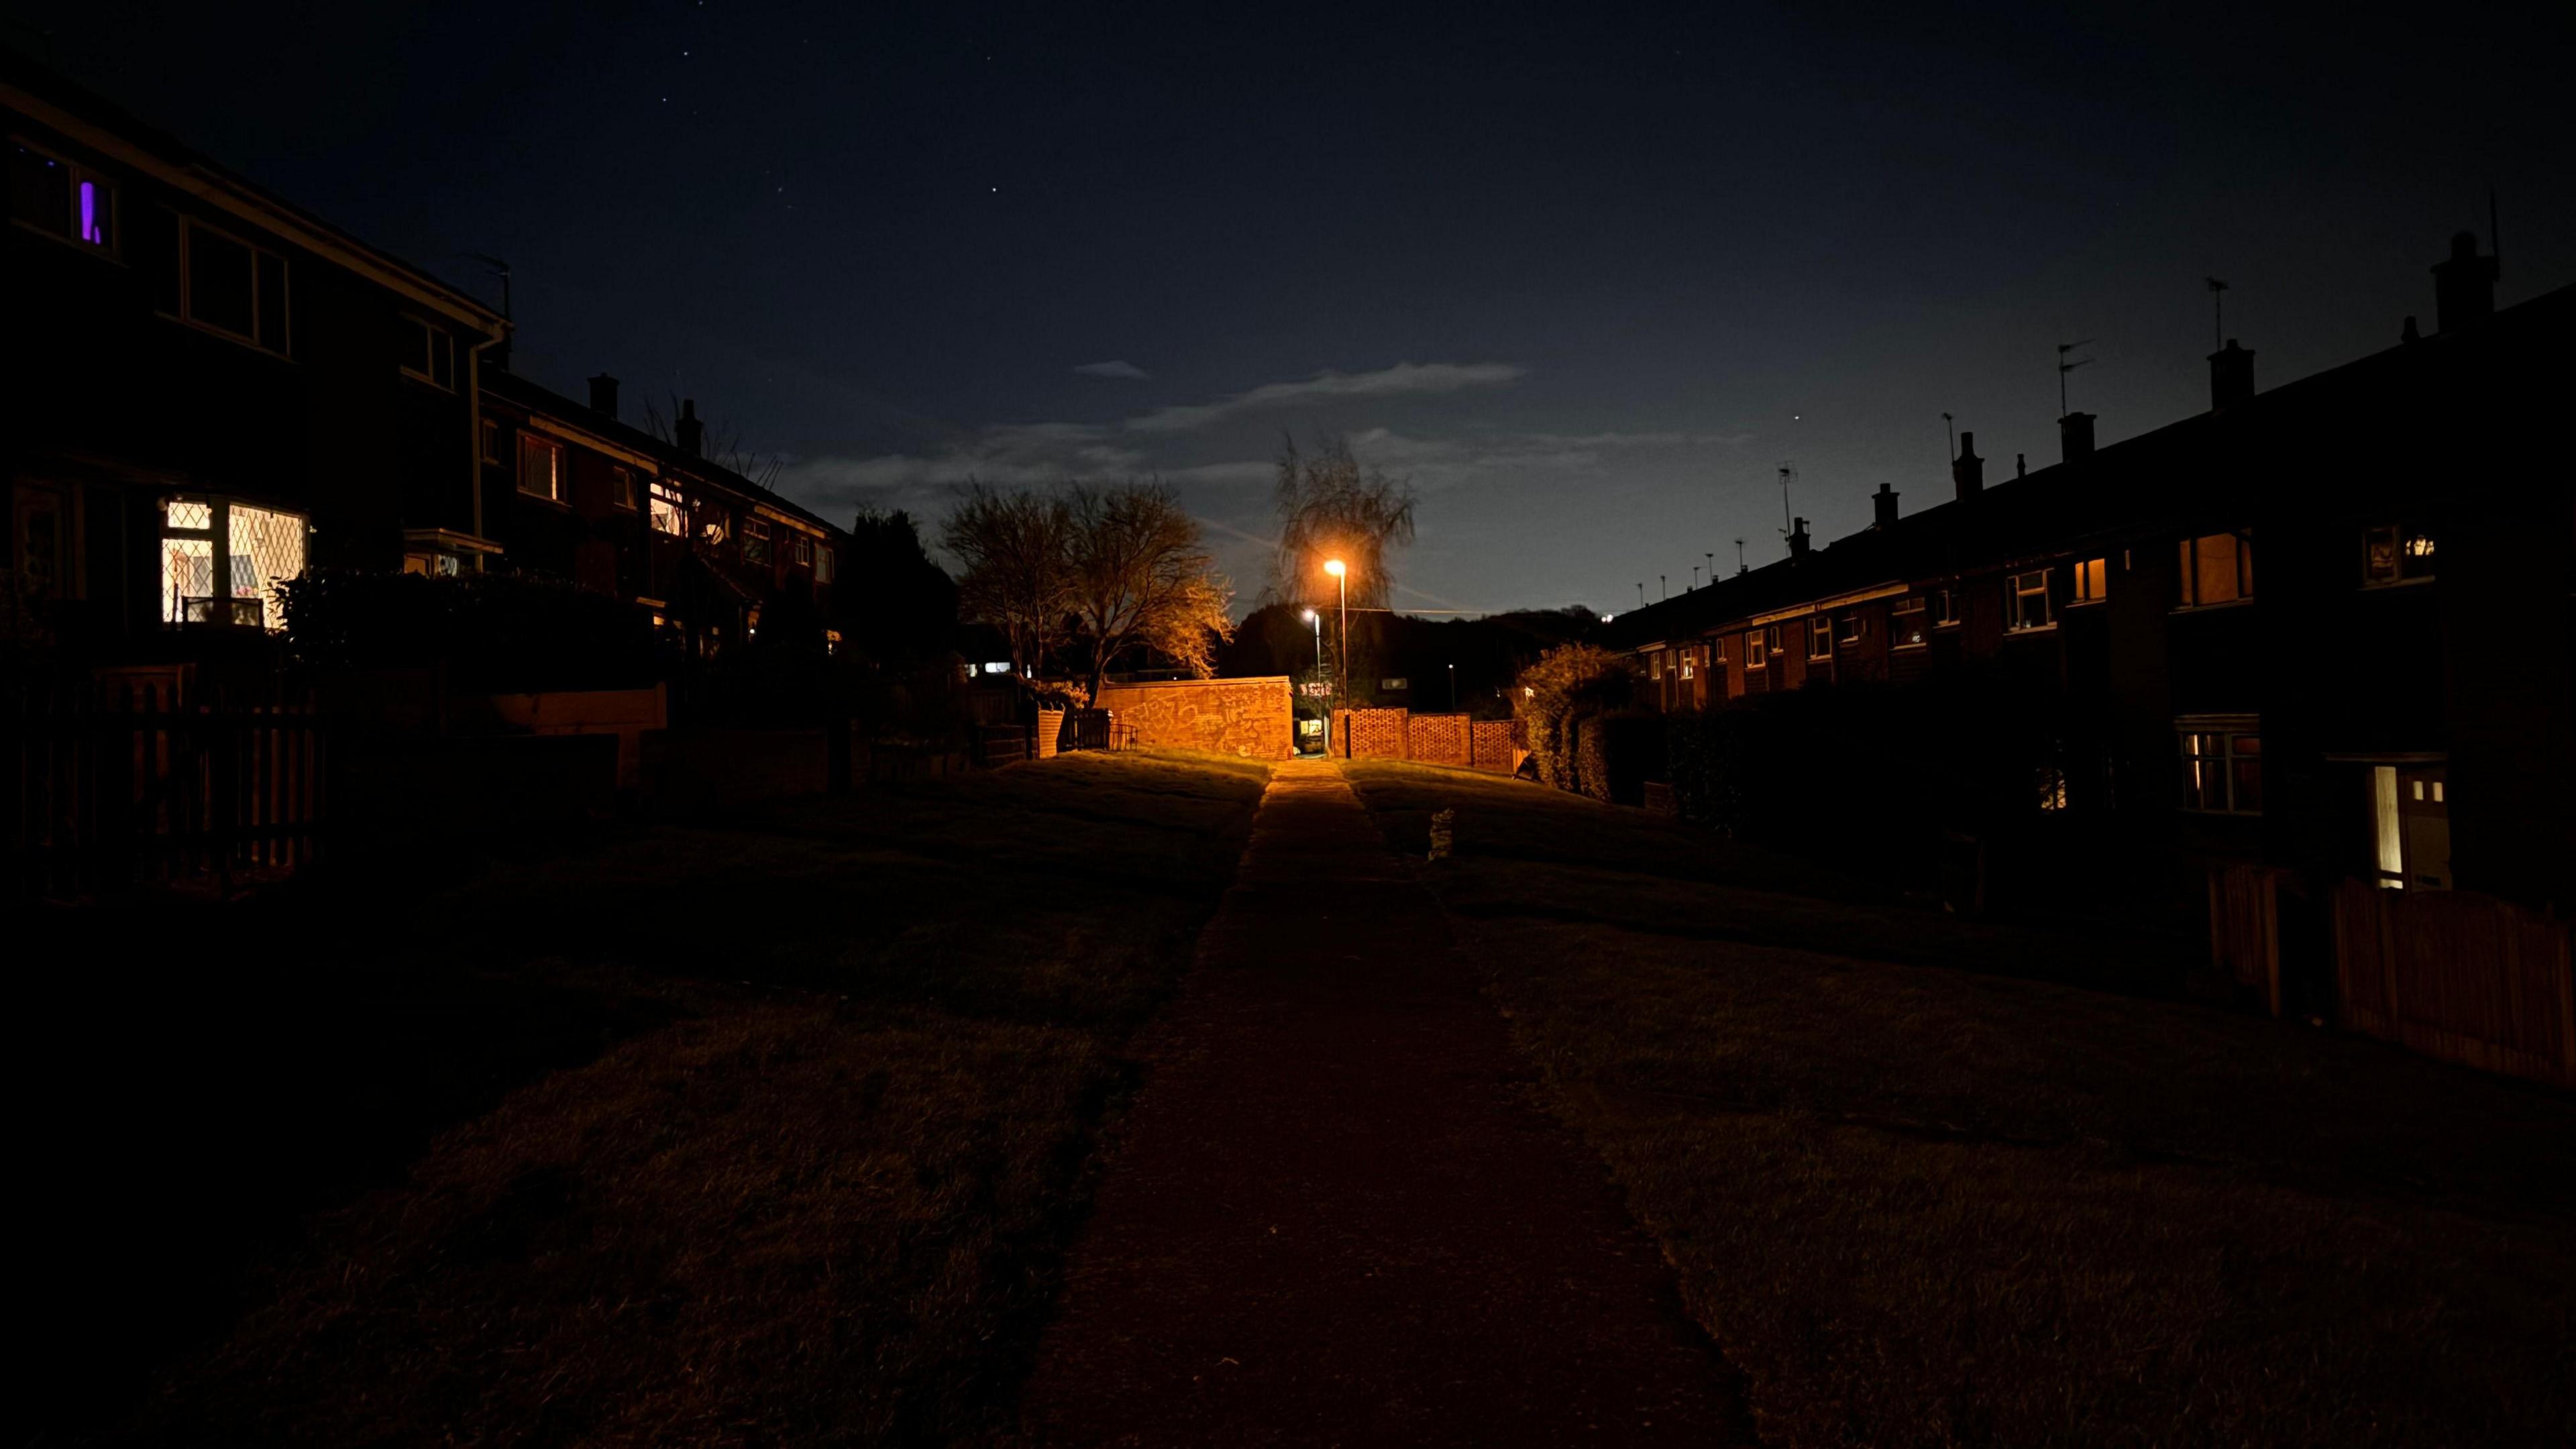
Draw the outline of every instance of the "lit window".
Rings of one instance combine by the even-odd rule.
[[[685,534],[683,496],[676,484],[657,478],[649,484],[650,526],[654,531],[677,537]]]
[[[633,471],[625,467],[612,467],[611,472],[611,489],[612,501],[616,507],[632,510],[638,506]]]
[[[2435,571],[2436,541],[2428,531],[2403,525],[2386,525],[2365,531],[2363,586],[2378,587],[2431,578]]]
[[[747,563],[768,564],[771,559],[771,531],[768,522],[755,518],[748,518],[742,523],[741,542],[743,558]]]
[[[562,499],[562,450],[559,444],[530,433],[522,432],[519,436],[519,459],[517,487],[521,493],[553,501]]]
[[[2049,569],[2012,575],[2010,582],[2010,612],[2007,625],[2009,631],[2018,632],[2045,629],[2053,624],[2049,593]]]
[[[2448,889],[2451,885],[2449,837],[2444,764],[2374,765],[2371,770],[2377,882],[2388,889]]]
[[[722,545],[731,534],[732,524],[730,512],[722,506],[711,503],[702,506],[699,515],[699,530],[701,541],[710,546]]]
[[[217,499],[172,499],[164,505],[162,535],[162,620],[172,624],[228,624],[277,630],[285,623],[274,586],[304,572],[308,527],[303,516]]]
[[[2200,812],[2249,814],[2262,812],[2260,735],[2251,727],[2184,730],[2180,735],[2184,773],[2184,809]]]
[[[2098,603],[2107,599],[2107,558],[2097,558],[2079,562],[2074,568],[2074,603]]]
[[[2230,603],[2254,597],[2251,539],[2235,533],[2221,533],[2182,540],[2179,545],[2179,602],[2184,608]]]
[[[446,329],[418,318],[406,316],[400,319],[397,335],[400,353],[400,371],[406,376],[451,391],[454,386],[454,340]]]
[[[1928,641],[1926,597],[1919,595],[1901,597],[1892,609],[1891,620],[1895,647],[1900,649],[1922,647]]]
[[[107,180],[85,167],[14,140],[10,144],[9,215],[32,229],[109,254],[116,252],[116,189]]]
[[[826,654],[837,656],[841,651],[843,643],[843,637],[840,631],[827,628],[825,632]]]
[[[1664,651],[1658,651],[1648,656],[1648,674],[1650,681],[1660,681],[1664,673]]]
[[[185,321],[281,355],[289,354],[289,296],[286,260],[189,219],[177,221],[176,288],[164,288],[163,297]]]

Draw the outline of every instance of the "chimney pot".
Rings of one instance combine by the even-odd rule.
[[[1875,508],[1874,527],[1885,528],[1897,521],[1899,496],[1888,483],[1882,483],[1872,500]]]
[[[1964,500],[1981,492],[1983,484],[1983,460],[1973,452],[1973,432],[1962,432],[1959,436],[1960,451],[1952,463],[1954,486],[1957,498]]]
[[[683,399],[674,429],[676,444],[681,451],[693,457],[701,455],[703,439],[703,424],[695,415],[693,399]]]
[[[2241,347],[2235,338],[2229,338],[2221,350],[2209,355],[2213,411],[2221,411],[2249,400],[2255,393],[2253,365],[2255,353]]]
[[[2027,473],[2026,453],[2016,452],[2016,478],[2024,477]]]
[[[2073,462],[2091,455],[2095,450],[2094,426],[2095,416],[2084,412],[2070,412],[2060,418],[2062,461]]]
[[[618,416],[618,396],[619,380],[611,375],[604,373],[589,378],[590,404],[594,411],[612,419]]]
[[[1809,551],[1811,544],[1807,521],[1803,518],[1796,518],[1789,539],[1790,554],[1793,559],[1805,557]]]

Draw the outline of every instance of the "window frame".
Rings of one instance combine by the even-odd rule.
[[[2438,537],[2432,530],[2402,520],[2366,526],[2363,530],[2362,575],[2358,587],[2367,590],[2391,589],[2432,583],[2438,574]],[[2373,545],[2383,537],[2387,539],[2394,571],[2391,577],[2377,577],[2373,559]],[[2419,558],[2427,561],[2420,572],[2410,571],[2409,560]]]
[[[501,446],[501,423],[497,418],[485,417],[480,420],[480,461],[485,465],[502,466],[505,461]]]
[[[2108,560],[2106,556],[2074,561],[2071,567],[2072,591],[2066,607],[2071,608],[2099,605],[2108,601]]]
[[[276,603],[273,594],[238,595],[233,590],[232,513],[237,508],[294,521],[303,527],[303,542],[298,577],[312,565],[310,542],[313,530],[309,513],[254,503],[226,494],[181,491],[161,497],[154,536],[161,595],[160,622],[163,628],[258,628],[271,633],[282,631],[283,621],[270,622]],[[170,586],[168,541],[175,539],[208,543],[209,593],[201,596],[176,593]],[[172,526],[169,513],[176,504],[206,507],[208,520],[205,528]],[[201,598],[210,606],[206,618],[188,619],[187,603]],[[246,604],[252,616],[248,621],[242,617]]]
[[[228,230],[208,224],[193,215],[174,211],[176,249],[173,260],[177,270],[176,313],[160,313],[183,325],[284,360],[295,360],[292,347],[294,290],[290,258]],[[193,235],[201,231],[241,248],[249,254],[251,333],[245,334],[197,316],[195,308],[197,287]],[[267,310],[263,303],[262,258],[275,262],[283,295],[279,303],[277,324],[284,335],[273,343],[259,334]]]
[[[1921,594],[1901,596],[1890,610],[1892,650],[1910,650],[1928,647],[1931,625],[1926,621],[1929,617],[1927,597]],[[1905,621],[1908,615],[1917,616],[1910,639]]]
[[[2259,817],[2263,812],[2262,728],[2258,717],[2186,717],[2176,720],[2178,761],[2184,768],[2182,811],[2207,816]],[[2223,803],[2212,806],[2201,803],[2206,792],[2197,772],[2207,766],[2215,766]],[[2254,803],[2249,807],[2242,802],[2244,768],[2251,767]],[[2251,748],[2239,749],[2239,741],[2252,740]],[[2200,746],[2198,741],[2215,741],[2215,748]]]
[[[562,442],[528,429],[518,431],[517,455],[513,471],[514,487],[520,496],[568,507],[565,495],[565,448]],[[547,454],[550,460],[549,491],[539,492],[528,487],[528,465],[532,450]]]
[[[455,392],[455,338],[453,332],[442,324],[407,312],[398,315],[407,329],[417,328],[428,339],[427,370],[415,368],[408,354],[397,363],[403,377],[449,393]],[[405,331],[405,352],[409,351],[410,333]]]
[[[635,473],[631,467],[621,464],[612,466],[610,470],[610,499],[612,506],[627,512],[636,512],[639,505],[639,495],[635,483]]]
[[[646,497],[648,506],[645,515],[649,531],[684,540],[688,537],[688,507],[684,491],[677,482],[655,475],[648,482]]]
[[[1865,616],[1859,609],[1845,611],[1835,619],[1834,643],[1839,648],[1857,648],[1865,637]]]
[[[746,563],[769,565],[773,563],[773,527],[767,520],[748,514],[741,519],[736,536],[741,555]]]
[[[2177,611],[2234,607],[2252,603],[2257,596],[2254,576],[2253,543],[2250,530],[2224,529],[2215,532],[2184,536],[2178,542]],[[2199,596],[2199,546],[2218,537],[2233,540],[2235,595],[2225,599],[2205,600]]]
[[[2057,625],[2051,578],[2053,566],[2011,573],[2006,576],[2006,595],[2008,606],[2005,632],[2009,635],[2037,634],[2055,629]],[[2023,601],[2032,598],[2039,600],[2040,620],[2030,623],[2024,612]],[[2036,580],[2035,587],[2025,585],[2029,580]]]
[[[65,230],[58,232],[11,209],[7,217],[11,224],[78,250],[82,253],[122,264],[124,235],[120,184],[98,169],[24,135],[8,133],[7,144],[66,168],[66,203]],[[94,187],[96,196],[105,198],[105,239],[101,242],[84,235],[78,200],[83,185]]]
[[[1765,628],[1755,628],[1746,630],[1746,670],[1767,669],[1768,654],[1767,643],[1768,634]]]
[[[1933,629],[1954,628],[1961,624],[1961,616],[1957,606],[1957,592],[1949,586],[1926,591],[1925,597],[1931,609]]]

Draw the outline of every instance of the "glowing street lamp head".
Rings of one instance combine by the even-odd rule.
[[[1327,560],[1324,566],[1326,572],[1331,576],[1340,577],[1344,576],[1346,572],[1345,564],[1339,559]]]
[[[1311,623],[1317,621],[1317,612],[1312,608],[1306,608],[1301,613],[1301,620]]]

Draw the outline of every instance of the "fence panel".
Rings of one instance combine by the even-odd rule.
[[[7,894],[67,899],[138,887],[203,880],[228,890],[237,874],[288,871],[312,859],[323,814],[324,730],[308,698],[214,696],[184,701],[174,682],[109,680],[94,686],[23,690],[0,708],[0,810],[9,830]]]
[[[2504,1073],[2576,1087],[2576,968],[2571,967],[2570,925],[2551,914],[2471,892],[2387,890],[2370,881],[2345,880],[2335,890],[2333,921],[2343,1024],[2441,1058]]]
[[[2212,964],[2241,987],[2260,992],[2273,1016],[2281,1015],[2282,1005],[2279,952],[2279,886],[2281,873],[2277,868],[2242,863],[2210,867],[2207,878]]]

